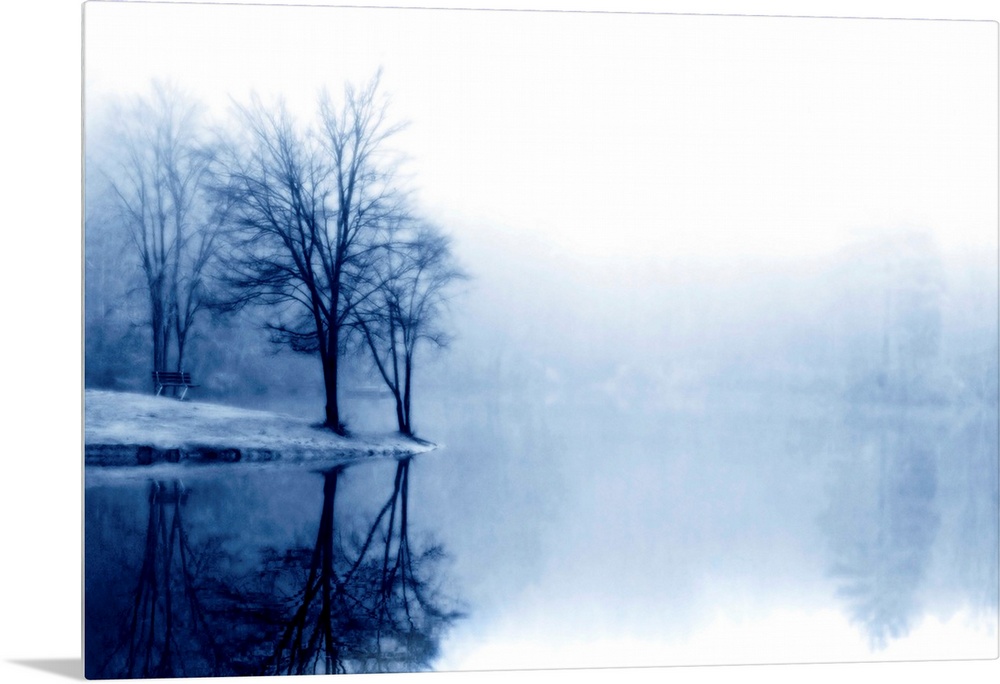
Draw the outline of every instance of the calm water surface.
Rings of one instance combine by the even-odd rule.
[[[408,461],[363,463],[328,473],[281,467],[163,465],[143,470],[89,469],[86,474],[86,668],[90,677],[297,673],[672,664],[996,657],[997,643],[997,407],[859,405],[795,397],[728,393],[645,407],[467,397],[451,413],[423,416],[423,432],[444,446]]]

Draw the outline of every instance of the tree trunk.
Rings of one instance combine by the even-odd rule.
[[[396,388],[392,388],[395,400],[396,415],[399,432],[405,435],[409,435],[410,433],[407,417],[404,411],[404,405],[400,394]]]
[[[164,314],[158,290],[151,288],[150,297],[150,317],[153,347],[152,371],[167,370],[167,361],[169,333],[164,320]],[[155,382],[153,388],[154,393],[156,389]]]
[[[412,352],[407,351],[404,356],[404,380],[403,403],[403,413],[405,420],[405,430],[400,430],[407,435],[412,435],[411,408],[411,385],[412,363]]]
[[[321,357],[323,368],[326,401],[325,412],[325,425],[340,435],[347,434],[339,419],[338,392],[338,335],[339,331],[337,327],[331,326],[325,345],[321,350]]]
[[[180,330],[177,331],[177,344],[178,348],[177,355],[176,372],[183,372],[184,356],[185,352],[186,336],[181,334]]]

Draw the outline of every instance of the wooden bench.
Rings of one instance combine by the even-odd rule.
[[[191,380],[191,376],[189,372],[164,371],[153,371],[152,374],[157,397],[161,394],[165,388],[170,387],[175,388],[175,395],[177,387],[184,388],[178,400],[183,400],[189,388],[198,387],[198,385],[193,384]]]

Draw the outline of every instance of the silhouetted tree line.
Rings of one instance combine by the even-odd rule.
[[[398,430],[411,436],[412,380],[416,348],[422,344],[444,346],[448,340],[441,316],[451,285],[465,276],[455,263],[447,235],[417,213],[397,174],[398,160],[387,146],[402,125],[392,122],[377,74],[363,87],[347,84],[339,101],[322,93],[315,122],[308,126],[294,117],[281,100],[267,104],[254,95],[248,103],[233,105],[233,119],[210,135],[199,105],[174,88],[155,83],[150,94],[116,110],[111,152],[101,162],[111,209],[100,215],[88,211],[90,230],[118,224],[141,268],[152,369],[184,369],[189,342],[206,311],[229,313],[256,307],[273,343],[319,357],[325,395],[325,426],[344,435],[338,387],[342,360],[348,350],[363,351],[394,398]],[[88,188],[88,201],[98,201]]]

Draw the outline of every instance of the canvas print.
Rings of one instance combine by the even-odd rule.
[[[84,9],[85,160],[84,653],[86,677],[101,679],[997,658],[998,652],[998,251],[997,30],[990,22],[209,4],[88,2]]]

